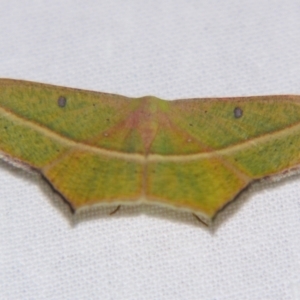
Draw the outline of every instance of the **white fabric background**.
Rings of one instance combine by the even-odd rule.
[[[0,163],[0,299],[231,299],[300,299],[300,175],[276,183],[265,182],[253,186],[219,216],[211,229],[204,228],[192,215],[154,206],[123,207],[115,216],[107,216],[111,209],[92,209],[77,216],[72,216],[65,205],[39,177]],[[268,94],[300,94],[300,1],[292,0],[278,1],[260,0],[254,1],[166,0],[90,1],[11,1],[0,1],[0,77],[22,79],[133,96],[153,95],[167,99],[212,96],[238,96]]]

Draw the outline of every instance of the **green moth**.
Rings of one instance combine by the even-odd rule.
[[[83,207],[104,203],[123,204],[141,202],[155,203],[193,212],[208,222],[228,203],[232,200],[253,181],[297,169],[300,162],[300,96],[291,95],[223,98],[187,99],[167,101],[150,96],[139,98],[130,98],[118,95],[62,87],[18,80],[0,79],[0,150],[3,158],[19,163],[37,171],[66,201],[74,211]]]

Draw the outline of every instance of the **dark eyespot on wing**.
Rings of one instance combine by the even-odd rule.
[[[65,97],[61,96],[60,96],[57,101],[58,106],[61,107],[65,107],[67,100]]]
[[[235,107],[234,112],[234,116],[235,118],[239,118],[242,117],[243,113],[243,110],[239,107]]]

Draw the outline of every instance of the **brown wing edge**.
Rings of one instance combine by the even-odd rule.
[[[282,181],[284,179],[292,177],[300,174],[300,165],[292,167],[270,175],[269,175],[256,179],[251,180],[248,184],[237,193],[232,199],[227,202],[221,207],[220,207],[212,217],[208,225],[209,226],[214,223],[217,218],[221,212],[223,212],[231,203],[239,200],[239,197],[252,187],[255,184],[263,183],[265,181],[269,181],[270,183],[274,183]],[[233,213],[228,215],[230,216],[224,218],[226,218],[226,219],[236,212],[234,210]],[[198,216],[201,220],[201,221],[205,222],[205,221],[201,219],[202,218]]]

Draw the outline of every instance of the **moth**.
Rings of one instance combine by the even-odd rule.
[[[193,212],[208,224],[226,204],[234,199],[248,186],[254,181],[267,177],[283,174],[299,168],[300,158],[300,96],[287,95],[223,98],[186,99],[167,101],[151,96],[133,98],[112,94],[76,89],[18,80],[0,79],[0,146],[1,156],[7,160],[28,167],[37,172],[58,192],[74,211],[83,207],[106,203],[121,205],[128,203],[149,202]]]

